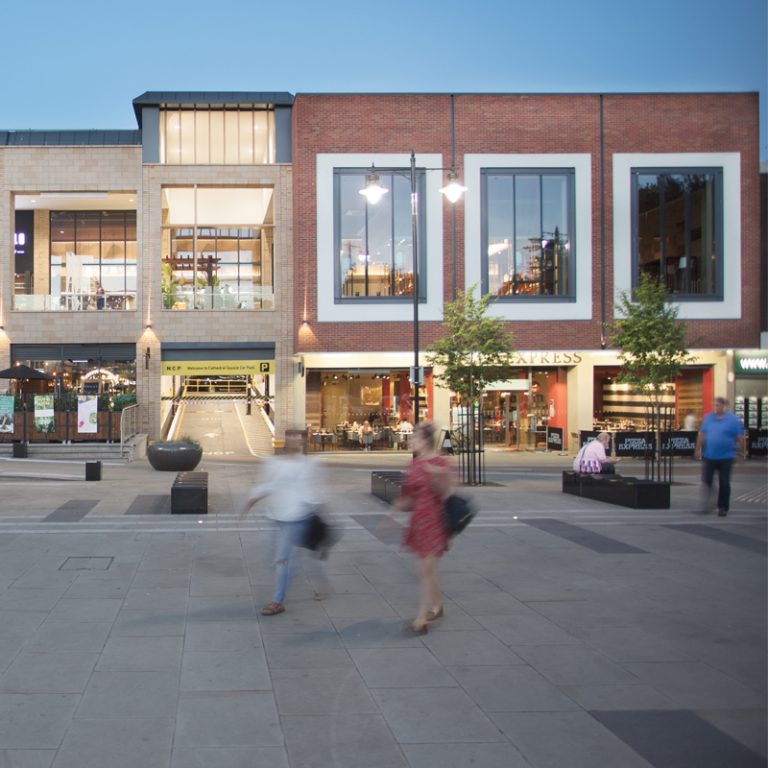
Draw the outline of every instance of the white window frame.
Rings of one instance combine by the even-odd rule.
[[[575,252],[576,256],[574,297],[547,297],[547,301],[495,302],[489,307],[488,315],[511,321],[535,321],[588,320],[593,318],[592,275],[592,226],[591,155],[587,153],[573,154],[469,154],[464,156],[464,184],[469,188],[465,195],[465,289],[482,284],[482,268],[481,247],[482,241],[481,170],[498,168],[523,169],[574,168]]]
[[[682,320],[715,319],[741,319],[741,156],[739,152],[726,153],[618,153],[613,155],[613,192],[614,302],[614,317],[620,317],[619,308],[622,293],[630,294],[632,287],[632,195],[631,173],[633,169],[687,168],[718,167],[722,169],[723,229],[721,241],[723,245],[722,259],[718,267],[722,272],[723,295],[720,299],[686,300],[668,303],[678,309],[678,317]]]
[[[394,303],[378,301],[376,297],[357,299],[353,302],[337,302],[334,281],[336,272],[334,262],[336,258],[334,239],[334,169],[339,168],[352,168],[369,169],[372,164],[383,171],[391,168],[406,169],[410,167],[410,154],[353,153],[347,154],[317,154],[316,165],[317,249],[316,258],[317,293],[317,322],[407,322],[413,319],[413,302]],[[426,198],[424,202],[426,243],[418,242],[419,252],[426,254],[426,302],[419,302],[419,321],[441,321],[443,317],[443,204],[439,189],[443,184],[443,173],[438,170],[426,170]],[[441,168],[443,164],[441,154],[416,154],[416,169]],[[419,274],[419,279],[424,281],[424,275]]]

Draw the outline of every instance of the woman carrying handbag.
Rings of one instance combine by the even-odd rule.
[[[432,422],[421,422],[414,428],[412,439],[414,458],[405,478],[400,496],[393,505],[393,513],[410,511],[410,515],[403,539],[403,547],[415,555],[418,567],[420,596],[417,616],[405,629],[416,634],[426,634],[429,623],[443,616],[444,610],[440,589],[438,567],[440,557],[449,549],[449,533],[445,526],[444,513],[444,500],[450,493],[453,482],[453,473],[446,459],[435,452],[437,430]]]

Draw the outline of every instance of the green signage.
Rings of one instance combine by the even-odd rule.
[[[734,352],[734,371],[736,376],[743,376],[768,377],[768,350],[742,350]]]

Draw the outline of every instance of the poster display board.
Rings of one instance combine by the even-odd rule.
[[[78,395],[78,415],[77,430],[79,434],[92,433],[96,433],[98,429],[98,415],[97,411],[98,399],[97,397],[85,395]]]
[[[13,433],[14,429],[14,397],[11,395],[2,395],[0,398],[0,433]]]
[[[55,432],[54,401],[53,395],[34,395],[34,427],[36,432],[43,433],[50,433]]]

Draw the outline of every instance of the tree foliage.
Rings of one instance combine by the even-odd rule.
[[[685,348],[686,324],[677,320],[677,308],[666,303],[666,291],[663,282],[642,273],[639,285],[634,293],[634,301],[626,292],[622,293],[618,309],[622,316],[613,326],[612,343],[620,350],[619,355],[623,365],[618,377],[620,381],[630,384],[634,391],[643,392],[652,399],[658,399],[665,384],[672,381],[678,376],[683,365],[693,360]]]
[[[467,292],[459,292],[457,300],[446,303],[443,324],[445,335],[439,340],[428,347],[428,361],[435,369],[434,377],[440,384],[458,394],[463,403],[470,403],[478,400],[488,385],[507,377],[510,354],[514,351],[514,335],[506,330],[504,320],[487,316],[487,311],[494,297],[491,293],[476,300],[473,287]]]

